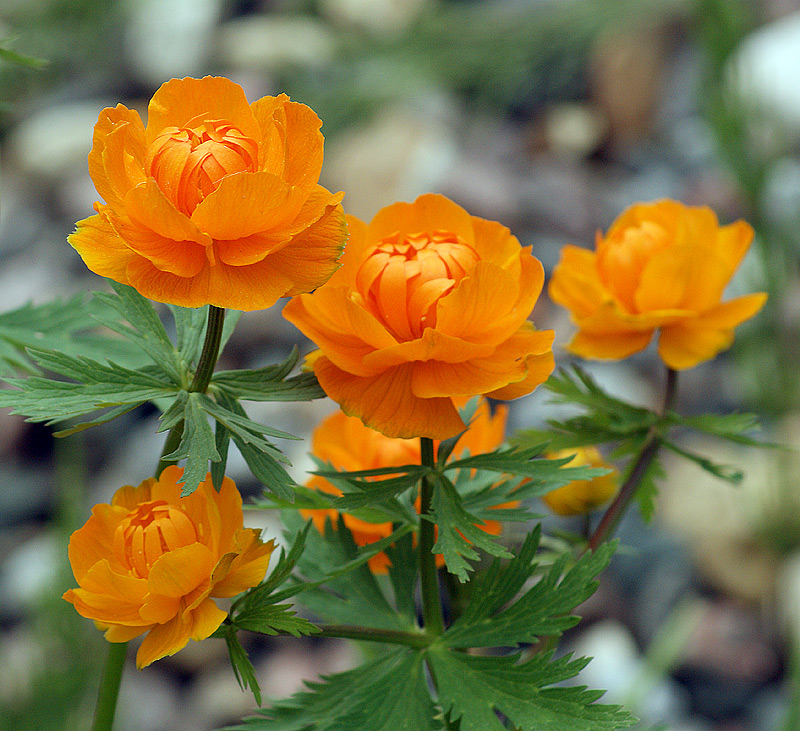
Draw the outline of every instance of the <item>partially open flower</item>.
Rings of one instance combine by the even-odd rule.
[[[121,105],[103,110],[95,127],[88,169],[104,203],[95,203],[97,214],[79,222],[69,241],[93,272],[131,286],[148,298],[189,308],[207,304],[246,311],[269,307],[280,297],[310,291],[327,280],[335,270],[347,235],[340,194],[333,194],[317,184],[324,154],[320,120],[308,106],[292,102],[283,94],[248,103],[241,87],[226,78],[174,79],[162,85],[150,101],[146,128],[137,113]]]
[[[537,331],[528,318],[542,288],[542,264],[500,224],[475,217],[441,195],[423,195],[413,203],[398,203],[381,210],[369,225],[348,216],[350,237],[341,268],[324,287],[294,299],[284,308],[284,315],[320,347],[313,359],[313,368],[323,389],[347,414],[361,418],[365,424],[391,437],[447,439],[465,428],[452,399],[485,394],[498,399],[512,399],[529,393],[546,379],[554,367],[551,331]]]
[[[139,669],[184,647],[190,638],[198,641],[209,637],[227,616],[211,597],[228,598],[260,583],[266,572],[275,543],[261,541],[258,530],[243,528],[242,501],[234,482],[225,477],[218,493],[208,476],[189,497],[181,497],[182,469],[171,465],[157,478],[149,478],[136,487],[128,485],[117,490],[110,504],[96,504],[88,521],[72,535],[69,546],[69,560],[79,588],[68,590],[63,596],[82,616],[96,620],[110,642],[125,642],[148,632],[136,655]]]
[[[312,452],[314,456],[339,470],[354,471],[420,463],[420,439],[391,438],[364,425],[360,419],[348,416],[338,410],[321,422],[312,435]],[[501,406],[491,415],[488,402],[481,400],[469,428],[458,441],[453,453],[456,458],[468,453],[474,455],[492,451],[503,443],[508,408]],[[350,530],[357,545],[363,546],[389,536],[392,532],[392,522],[373,523],[344,512],[343,520],[346,527]],[[335,524],[338,517],[337,510],[301,510],[306,518],[311,517],[321,533],[327,517]],[[330,494],[341,495],[341,491],[322,476],[312,476],[306,486]],[[375,573],[385,573],[389,564],[388,556],[382,552],[369,559],[369,566]],[[496,536],[502,529],[498,521],[487,521],[480,527]],[[516,507],[517,503],[496,506],[505,508]]]
[[[609,501],[618,491],[618,475],[611,465],[606,462],[596,447],[567,448],[547,455],[548,459],[561,459],[572,457],[571,461],[564,466],[571,467],[589,467],[610,469],[608,473],[586,480],[575,480],[542,496],[542,499],[553,512],[563,516],[579,515],[589,512]]]
[[[604,237],[598,231],[595,252],[575,246],[565,246],[549,284],[550,298],[570,311],[578,330],[567,349],[583,358],[622,359],[647,347],[657,330],[659,334],[659,354],[666,365],[675,370],[687,369],[709,359],[732,344],[735,327],[756,314],[765,303],[766,293],[749,294],[722,303],[722,294],[750,246],[754,229],[743,221],[720,227],[713,211],[706,207],[690,207],[670,199],[631,206],[614,222]]]

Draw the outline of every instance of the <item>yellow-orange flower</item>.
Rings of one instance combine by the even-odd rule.
[[[552,331],[536,331],[528,318],[544,283],[542,265],[500,224],[475,217],[443,196],[428,194],[411,203],[397,203],[379,211],[368,225],[348,215],[350,238],[340,270],[320,289],[289,301],[283,314],[320,347],[312,366],[324,391],[348,413],[390,437],[447,439],[465,428],[452,399],[483,394],[506,400],[530,393],[553,371]]]
[[[568,516],[584,514],[598,507],[611,499],[618,490],[618,475],[611,465],[606,462],[595,447],[565,449],[546,455],[551,459],[573,458],[565,467],[589,467],[610,469],[608,473],[586,480],[575,480],[542,496],[542,499],[553,512],[563,516]]]
[[[418,439],[391,438],[364,425],[360,419],[346,415],[339,410],[321,422],[312,435],[312,454],[340,470],[353,471],[420,463],[420,443]],[[494,450],[503,443],[508,408],[500,405],[492,416],[487,401],[481,400],[468,429],[457,442],[453,453],[456,458],[468,452],[473,456]],[[392,522],[372,523],[345,512],[343,519],[345,526],[350,530],[357,545],[363,546],[389,536],[392,532]],[[335,524],[338,517],[337,510],[302,510],[303,516],[312,518],[317,529],[323,533],[327,517]],[[342,495],[341,491],[322,476],[314,476],[308,481],[307,486],[329,494]],[[385,573],[389,564],[388,556],[382,552],[369,559],[369,565],[373,572]],[[501,524],[496,521],[486,521],[480,528],[494,535],[500,534]],[[515,501],[498,507],[508,508],[517,506]]]
[[[78,587],[63,594],[82,616],[96,620],[110,642],[125,642],[148,632],[136,654],[139,669],[184,647],[190,639],[201,640],[210,636],[227,616],[210,597],[229,598],[257,584],[264,578],[275,543],[261,541],[258,530],[243,528],[242,499],[234,483],[225,477],[219,492],[214,489],[209,475],[190,496],[181,497],[182,469],[171,465],[157,478],[149,478],[136,487],[128,485],[117,490],[110,504],[97,504],[85,525],[71,535],[68,555]]]
[[[765,303],[766,293],[748,294],[722,303],[723,292],[750,246],[754,230],[744,220],[720,227],[713,211],[706,207],[690,207],[669,199],[631,206],[612,225],[604,238],[598,231],[595,252],[574,246],[565,246],[549,285],[551,299],[568,309],[579,329],[567,349],[586,358],[620,359],[644,349],[659,330],[659,354],[668,367],[681,371],[711,358],[732,344],[735,327],[756,314]]]
[[[95,203],[96,214],[79,222],[69,240],[92,272],[131,286],[150,299],[186,307],[206,305],[245,310],[268,308],[280,297],[310,291],[327,280],[335,270],[346,238],[346,226],[340,202],[343,194],[332,194],[317,183],[324,155],[320,120],[308,106],[290,101],[286,95],[264,97],[249,105],[241,87],[224,77],[174,79],[162,85],[150,101],[146,128],[137,112],[120,105],[103,110],[96,125],[89,160],[89,172],[104,203]]]

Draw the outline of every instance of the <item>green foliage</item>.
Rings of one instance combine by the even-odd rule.
[[[397,648],[384,653],[352,670],[323,678],[321,682],[307,683],[309,690],[297,694],[290,699],[276,703],[272,708],[260,711],[260,715],[246,719],[241,725],[230,727],[228,731],[351,731],[430,731],[443,728],[442,724],[434,719],[435,711],[433,702],[428,691],[422,655],[405,648]]]
[[[568,655],[553,661],[549,653],[534,655],[529,660],[521,660],[519,655],[496,657],[475,656],[448,650],[440,646],[433,646],[429,653],[430,666],[437,683],[440,705],[452,721],[460,721],[460,731],[503,731],[504,727],[497,715],[499,711],[520,731],[612,731],[633,725],[635,719],[617,706],[595,704],[603,691],[588,691],[583,686],[569,687],[550,687],[575,677],[589,660],[572,660]]]
[[[496,559],[485,573],[476,578],[472,591],[472,600],[462,615],[445,633],[441,639],[444,645],[455,648],[513,646],[522,643],[532,643],[543,637],[557,635],[577,623],[578,618],[568,614],[595,591],[597,584],[594,578],[608,564],[616,544],[605,544],[595,552],[585,554],[567,571],[568,554],[563,554],[542,575],[538,581],[518,596],[528,581],[542,569],[534,560],[539,545],[540,526],[528,535],[515,557],[503,567]]]
[[[696,431],[744,446],[776,447],[776,445],[754,439],[748,434],[759,428],[757,419],[753,414],[701,415],[685,417],[671,410],[660,413],[627,403],[606,393],[586,372],[576,366],[569,370],[563,370],[550,377],[545,387],[554,394],[553,403],[580,405],[585,412],[559,421],[549,421],[549,430],[535,429],[520,431],[512,441],[523,448],[540,447],[543,442],[549,442],[548,449],[556,450],[588,446],[608,445],[613,448],[612,457],[630,459],[621,479],[623,484],[633,469],[642,450],[655,439],[661,445],[717,477],[737,485],[743,477],[741,470],[717,463],[684,447],[677,442],[674,432]],[[644,520],[650,520],[654,510],[658,479],[663,476],[663,469],[655,457],[647,466],[637,485],[636,498]]]

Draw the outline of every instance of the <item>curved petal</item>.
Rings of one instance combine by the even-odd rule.
[[[458,234],[467,245],[474,247],[475,241],[472,218],[467,211],[443,196],[435,194],[426,194],[419,197],[412,203],[396,203],[380,210],[371,221],[368,228],[368,240],[373,244],[398,232],[402,234],[414,234],[427,231],[447,231]]]
[[[441,333],[429,327],[423,333],[422,337],[415,340],[404,342],[374,351],[364,356],[361,363],[372,372],[379,372],[405,363],[420,362],[462,363],[478,358],[489,356],[495,351],[494,345],[477,344]]]
[[[519,274],[520,245],[518,239],[512,235],[509,228],[497,222],[471,216],[475,239],[473,247],[479,255],[481,260],[493,263],[509,271],[514,275]]]
[[[646,348],[653,337],[654,329],[638,332],[634,331],[630,332],[595,334],[579,331],[566,347],[568,351],[583,358],[610,359],[621,359],[629,356]]]
[[[191,630],[190,639],[197,641],[201,641],[207,638],[217,630],[227,616],[226,612],[220,609],[212,599],[207,598],[191,611]]]
[[[109,216],[110,223],[118,235],[132,251],[146,259],[158,269],[182,277],[193,277],[198,275],[207,264],[206,248],[192,240],[177,240],[160,235],[151,229],[123,217]]]
[[[545,276],[541,263],[527,252],[517,250],[521,269],[517,276],[494,264],[480,261],[461,281],[452,292],[444,296],[438,303],[436,330],[468,341],[496,345],[508,338],[517,330],[530,314],[542,289]]]
[[[249,266],[233,267],[220,262],[213,266],[207,265],[196,277],[184,278],[158,269],[145,259],[137,258],[129,263],[126,273],[129,283],[144,296],[157,301],[170,303],[185,307],[199,307],[209,303],[219,307],[248,311],[270,307],[292,287],[293,283],[290,279],[274,269],[266,260]]]
[[[166,656],[174,654],[187,645],[190,638],[190,627],[181,614],[177,614],[168,622],[154,626],[145,637],[140,646],[136,658],[136,667],[140,670],[153,662]]]
[[[76,579],[80,585],[83,577],[93,565],[104,559],[112,560],[114,555],[113,546],[113,536],[116,528],[129,512],[125,508],[104,504],[96,504],[92,510],[92,515],[84,525],[72,534],[69,542],[68,553],[69,561]]]
[[[211,237],[199,229],[195,223],[181,212],[168,200],[154,179],[150,178],[144,183],[128,191],[124,198],[125,211],[133,221],[151,230],[164,238],[179,242],[184,241],[192,241],[204,246],[209,246],[212,242]]]
[[[555,368],[555,362],[552,346],[555,331],[529,331],[523,330],[510,340],[507,346],[512,349],[518,347],[517,340],[521,346],[523,351],[527,350],[528,354],[525,358],[526,376],[522,379],[511,383],[486,395],[492,398],[504,400],[512,400],[526,395],[530,393],[546,381]]]
[[[137,626],[115,625],[111,624],[105,632],[104,636],[107,641],[115,643],[127,642],[135,638],[148,631],[149,626]]]
[[[138,257],[119,236],[105,213],[100,213],[77,222],[75,232],[68,236],[68,242],[80,255],[88,269],[96,274],[124,284],[129,284],[127,276],[127,267],[131,260]]]
[[[150,593],[166,597],[179,598],[187,596],[203,583],[208,581],[215,563],[215,559],[208,547],[200,543],[195,543],[163,553],[154,563],[150,570],[148,581],[148,588]]]
[[[165,127],[184,127],[190,122],[196,123],[207,120],[226,120],[232,123],[245,135],[255,140],[261,139],[261,130],[255,118],[242,88],[227,78],[206,76],[200,79],[191,78],[173,79],[163,84],[152,97],[148,107],[148,120],[146,132],[148,146]]]
[[[265,576],[275,544],[271,541],[265,543],[260,540],[258,530],[241,528],[237,531],[235,539],[237,554],[231,563],[225,576],[215,583],[211,591],[211,596],[218,597],[231,597],[245,590],[258,584]]]
[[[283,309],[283,315],[319,347],[328,358],[339,367],[357,376],[376,375],[375,369],[364,366],[363,358],[374,351],[396,345],[397,341],[388,332],[371,314],[351,300],[346,286],[334,286],[329,284],[310,294],[301,295],[291,300]]]
[[[197,228],[217,240],[229,241],[279,229],[291,223],[301,210],[306,194],[302,189],[290,186],[278,177],[266,172],[240,172],[223,177],[214,191],[198,204],[190,218]],[[220,251],[221,256],[226,252],[223,246]]]
[[[696,318],[689,319],[662,329],[659,340],[659,354],[668,366],[677,370],[684,370],[712,358],[730,346],[733,341],[735,327],[754,316],[762,308],[767,296],[761,293],[743,296],[722,304]]]
[[[348,234],[348,240],[340,260],[341,268],[334,274],[329,282],[329,286],[340,285],[346,285],[351,288],[355,287],[356,276],[364,257],[364,253],[372,244],[367,240],[368,225],[353,215],[347,214],[346,218]]]
[[[282,176],[290,185],[297,186],[307,191],[313,189],[319,178],[323,161],[323,136],[320,131],[322,123],[316,113],[309,107],[301,103],[286,101],[283,106],[285,117],[284,127],[286,136],[284,166]]]
[[[324,356],[315,361],[315,372],[322,387],[331,398],[338,403],[346,414],[357,416],[367,425],[391,437],[411,438],[424,436],[435,439],[446,439],[459,433],[465,426],[450,398],[438,398],[422,399],[414,395],[411,388],[413,373],[410,366],[401,366],[386,371],[374,377],[359,377],[341,370]]]
[[[125,172],[132,178],[134,174],[134,168],[142,168],[146,152],[144,136],[144,126],[138,112],[130,109],[119,103],[116,107],[103,109],[94,128],[92,149],[88,157],[89,173],[100,196],[109,204],[120,204],[122,196],[129,186],[120,188],[118,172]],[[113,175],[114,181],[109,179],[109,168]]]
[[[285,126],[282,122],[284,104],[289,101],[289,97],[282,93],[277,96],[265,96],[250,105],[251,110],[259,126],[261,133],[259,148],[259,170],[282,176],[285,156],[285,143],[286,135]]]
[[[315,222],[293,237],[290,243],[269,255],[269,262],[273,269],[293,281],[294,286],[284,294],[291,297],[314,290],[327,282],[339,267],[339,258],[347,240],[347,229],[343,210],[338,201],[325,209],[323,215]]]
[[[571,311],[574,317],[579,318],[591,315],[603,302],[611,299],[600,278],[597,268],[595,252],[572,245],[562,247],[560,259],[553,272],[548,287],[548,294],[554,302]]]
[[[754,228],[742,219],[731,224],[720,227],[716,239],[714,249],[718,255],[724,259],[729,280],[738,268],[751,245],[754,235]]]
[[[82,616],[107,623],[141,625],[148,623],[140,617],[139,612],[147,593],[147,580],[113,571],[108,560],[103,559],[92,566],[84,575],[79,588],[69,590],[63,597],[71,602]]]

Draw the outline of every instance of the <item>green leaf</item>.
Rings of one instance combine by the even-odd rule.
[[[296,637],[314,634],[320,630],[308,620],[297,616],[291,605],[281,604],[265,604],[247,609],[238,614],[232,622],[237,628],[268,635],[289,634]]]
[[[176,347],[186,365],[191,367],[196,364],[201,353],[208,320],[208,306],[197,308],[185,308],[172,305],[168,305],[174,319],[176,327]],[[226,310],[221,339],[219,353],[223,352],[225,345],[229,339],[242,313],[235,310]]]
[[[522,663],[519,655],[500,657],[481,657],[453,651],[441,646],[432,646],[429,651],[428,660],[437,684],[439,702],[451,720],[460,722],[460,731],[504,731],[506,727],[496,713],[502,713],[520,731],[613,731],[633,725],[636,719],[619,707],[594,703],[603,691],[590,691],[581,686],[571,687],[551,687],[576,676],[589,660],[572,660],[569,655],[553,661],[550,653],[537,654]]]
[[[325,393],[318,384],[316,377],[312,372],[300,374],[291,378],[287,377],[299,360],[299,353],[295,347],[283,363],[254,370],[221,371],[214,374],[212,381],[213,386],[221,389],[234,398],[252,401],[296,401],[311,400],[324,397]]]
[[[495,556],[511,558],[512,554],[495,541],[494,537],[477,527],[482,521],[464,509],[462,499],[451,482],[442,475],[434,475],[428,478],[434,480],[431,519],[438,527],[438,537],[433,549],[434,553],[443,555],[447,569],[458,577],[461,582],[467,581],[468,573],[473,568],[468,561],[479,559],[475,546]]]
[[[309,689],[276,704],[272,708],[260,710],[258,716],[246,719],[241,725],[230,727],[228,731],[364,731],[436,731],[443,727],[436,719],[436,710],[428,690],[422,655],[404,648],[394,649],[349,671],[322,678],[321,682],[307,683]]]
[[[671,411],[668,415],[671,423],[715,436],[728,441],[749,446],[778,446],[748,437],[746,433],[757,431],[761,428],[757,415],[748,413],[735,413],[724,415],[717,415],[709,414],[687,417],[682,417]]]
[[[410,529],[405,527],[387,538],[358,549],[341,516],[335,526],[327,520],[324,536],[314,529],[308,532],[305,548],[297,564],[297,568],[303,578],[301,583],[278,594],[282,599],[291,592],[297,595],[297,601],[309,609],[315,615],[327,621],[339,623],[400,630],[414,629],[413,620],[402,616],[386,597],[377,578],[367,566],[368,558],[396,541]],[[290,530],[298,531],[306,525],[295,511],[284,511],[283,518]]]
[[[16,40],[16,36],[10,36],[0,40],[0,59],[10,63],[38,70],[42,69],[49,65],[49,61],[41,58],[21,54],[4,47],[3,46]]]
[[[214,635],[224,637],[228,649],[232,667],[235,676],[242,690],[250,689],[256,702],[260,707],[262,700],[261,693],[254,669],[244,649],[239,641],[235,629],[230,625],[224,622]]]
[[[665,440],[661,442],[665,448],[682,457],[696,464],[701,468],[718,478],[723,480],[733,485],[740,485],[744,477],[744,473],[741,469],[728,465],[723,465],[715,462],[703,456],[685,449],[671,441]]]
[[[215,428],[215,445],[220,457],[220,461],[212,462],[210,470],[212,479],[212,483],[217,491],[221,490],[222,483],[225,476],[230,442],[230,433],[226,427],[218,421]]]
[[[536,583],[515,599],[530,578],[541,571],[534,558],[539,545],[540,525],[527,537],[516,557],[503,566],[496,559],[485,573],[476,579],[472,591],[472,600],[460,617],[446,632],[441,639],[443,644],[456,648],[514,646],[523,643],[532,643],[543,637],[557,635],[577,623],[580,619],[569,614],[580,604],[593,594],[597,586],[595,578],[607,565],[616,547],[615,543],[605,544],[593,553],[586,553],[567,571],[566,564],[569,557],[566,552],[546,570]]]
[[[13,407],[13,413],[26,415],[28,420],[50,424],[105,408],[128,405],[132,408],[153,399],[168,397],[176,393],[177,388],[166,375],[149,366],[134,370],[129,369],[111,362],[103,364],[85,357],[75,357],[60,353],[29,349],[30,355],[43,368],[80,381],[76,382],[58,381],[34,375],[26,379],[8,378],[7,382],[20,390],[0,390],[0,406]],[[95,423],[103,423],[104,419],[100,418]]]
[[[221,457],[216,447],[216,440],[207,415],[201,404],[202,394],[198,393],[187,393],[184,413],[184,428],[180,444],[175,451],[163,457],[164,460],[174,461],[187,459],[183,474],[183,481],[182,496],[186,496],[194,492],[199,484],[205,479],[209,470],[209,461],[220,461]]]
[[[142,296],[132,287],[108,280],[116,295],[95,292],[95,298],[114,309],[128,321],[129,327],[116,320],[99,315],[95,319],[135,344],[149,356],[155,364],[168,373],[176,384],[185,385],[187,376],[179,354],[173,345],[151,302]]]

